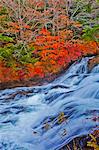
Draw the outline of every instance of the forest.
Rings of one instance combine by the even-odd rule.
[[[44,0],[40,0],[39,2],[35,0],[24,0],[20,1],[16,0],[15,1],[11,0],[1,0],[0,7],[0,68],[1,72],[0,73],[0,82],[6,82],[20,80],[25,80],[33,78],[43,78],[48,76],[52,76],[54,74],[58,74],[65,68],[70,64],[76,60],[84,56],[93,55],[97,54],[98,42],[98,37],[99,37],[98,33],[99,27],[98,23],[99,19],[98,10],[98,1],[82,0],[73,0],[75,1],[69,0],[70,1],[62,0],[55,1],[53,0],[48,0],[47,2]]]
[[[99,150],[99,102],[96,100],[99,100],[99,28],[99,0],[0,0],[0,98],[0,140],[0,149],[3,150],[47,150]],[[20,131],[22,127],[30,131],[31,126],[33,131],[28,136],[25,141],[26,132]],[[84,120],[88,125],[83,129],[81,121]],[[70,123],[67,127],[69,120],[74,122],[74,129]],[[34,125],[31,121],[32,112],[34,117]],[[18,134],[21,133],[19,140],[17,142],[18,136],[16,132],[18,129]],[[27,119],[30,125],[23,125]],[[78,126],[75,122],[75,117],[78,121]],[[59,139],[58,135],[62,130],[62,133]],[[10,136],[10,141],[5,139],[6,134],[9,140]],[[45,116],[43,106],[47,112]],[[53,104],[55,100],[57,100],[57,104]],[[6,119],[11,116],[12,120]],[[53,109],[55,108],[55,112],[51,108],[51,104]],[[79,108],[81,108],[82,114],[77,113],[81,113]],[[17,120],[22,120],[21,122],[17,122]],[[82,120],[78,120],[81,116]],[[74,133],[69,136],[72,131]],[[71,128],[69,133],[68,128]],[[50,140],[45,142],[45,139]],[[22,143],[22,148],[19,144]],[[74,101],[74,98],[78,100]],[[26,120],[24,119],[26,114]],[[34,100],[34,103],[31,101]],[[14,139],[12,140],[13,135]]]

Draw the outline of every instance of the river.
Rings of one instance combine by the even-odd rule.
[[[1,90],[0,93],[0,150],[58,150],[73,139],[82,135],[86,135],[99,126],[99,122],[92,118],[99,116],[99,65],[93,68],[91,72],[88,72],[87,64],[89,58],[84,58],[79,61],[74,63],[62,76],[57,78],[53,82],[46,85],[41,86],[27,87],[22,87],[18,88]]]

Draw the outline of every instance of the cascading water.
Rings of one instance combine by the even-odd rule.
[[[97,128],[99,125],[99,121],[94,121],[94,117],[99,115],[99,65],[97,65],[89,74],[87,68],[87,63],[89,58],[84,58],[79,62],[75,63],[60,77],[55,80],[51,83],[47,85],[31,87],[25,87],[12,89],[8,89],[0,91],[0,150],[59,150],[63,146],[72,140],[73,138],[88,134],[91,130]],[[59,118],[60,114],[63,114],[64,121],[59,122]]]

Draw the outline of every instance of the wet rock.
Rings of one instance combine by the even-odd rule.
[[[88,68],[90,72],[94,67],[95,66],[99,64],[99,55],[96,55],[94,58],[90,59],[88,63]]]

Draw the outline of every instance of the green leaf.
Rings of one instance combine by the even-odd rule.
[[[92,28],[87,26],[83,31],[83,33],[82,38],[86,40],[92,40],[98,42],[99,40],[97,37],[98,34],[99,36],[99,25],[97,25]]]
[[[5,42],[13,42],[13,38],[6,36],[2,36],[4,35],[0,34],[0,41]]]

